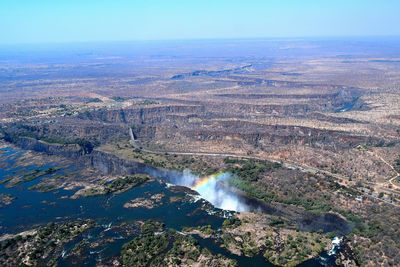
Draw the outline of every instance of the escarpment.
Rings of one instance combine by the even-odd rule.
[[[130,174],[143,173],[152,174],[155,169],[143,163],[136,161],[132,161],[121,158],[115,155],[103,152],[98,150],[94,150],[90,155],[86,156],[85,162],[94,168],[103,172],[107,174]]]
[[[218,130],[201,128],[188,130],[183,132],[186,137],[202,141],[213,140],[223,141],[230,137],[236,140],[261,148],[268,148],[269,146],[286,145],[307,145],[311,147],[314,147],[333,150],[351,148],[359,144],[375,145],[379,143],[380,139],[372,137],[351,135],[347,133],[338,131],[332,131],[315,129],[307,127],[273,125],[263,125],[263,127],[253,129],[238,127],[234,133],[228,129]]]
[[[85,153],[84,149],[77,144],[53,144],[44,142],[33,138],[25,137],[20,137],[16,143],[16,145],[22,148],[38,152],[42,152],[51,155],[57,155],[66,157],[71,158],[78,158],[84,155]]]
[[[150,124],[159,123],[163,122],[168,119],[168,115],[175,114],[182,114],[191,113],[189,114],[204,113],[204,106],[196,105],[165,105],[167,106],[143,107],[137,107],[122,109],[103,109],[91,111],[86,111],[78,115],[79,119],[94,121],[98,121],[110,123],[138,124]]]
[[[9,125],[5,131],[8,136],[31,137],[45,141],[50,139],[50,143],[70,144],[82,140],[90,142],[92,147],[111,142],[118,139],[129,140],[129,129],[132,129],[134,136],[143,143],[165,143],[171,146],[184,142],[209,141],[230,146],[240,142],[258,149],[267,150],[275,146],[288,146],[298,145],[334,151],[353,148],[359,145],[375,145],[382,142],[381,138],[352,131],[345,131],[320,127],[288,125],[280,122],[280,118],[289,118],[300,119],[305,117],[316,120],[324,121],[333,125],[338,124],[360,124],[364,123],[359,121],[316,112],[317,108],[310,101],[281,105],[275,103],[251,104],[245,102],[230,102],[206,101],[187,104],[182,101],[178,104],[166,99],[165,103],[146,106],[130,106],[123,108],[112,108],[86,109],[71,117],[64,117],[49,121],[43,120],[35,123],[23,122]],[[342,90],[334,93],[326,94],[314,94],[310,96],[311,101],[326,101],[330,103],[331,107],[335,106],[334,102],[339,98],[343,100],[354,99],[355,93]],[[259,94],[219,94],[223,98],[258,98]],[[46,150],[38,145],[28,147],[34,147],[48,153],[54,153],[56,149]],[[290,96],[296,99],[306,97],[298,94]],[[285,95],[274,95],[272,97],[283,98]],[[267,118],[271,118],[274,123],[268,122]],[[271,97],[264,93],[263,97]]]

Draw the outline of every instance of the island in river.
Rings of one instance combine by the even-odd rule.
[[[327,39],[208,40],[109,44],[50,45],[45,48],[31,45],[0,49],[0,234],[4,240],[2,263],[11,265],[13,258],[30,265],[50,263],[62,266],[124,265],[123,254],[130,259],[148,264],[236,264],[240,266],[297,265],[400,266],[400,129],[400,90],[399,39],[383,38]],[[143,260],[136,259],[135,251],[142,253],[145,248],[137,246],[143,224],[149,220],[165,225],[142,241],[151,242],[160,236],[163,250],[152,253],[146,249]],[[68,238],[57,232],[67,224],[75,225],[92,219],[91,227]],[[25,232],[38,233],[47,228],[43,235],[29,237]],[[55,243],[63,249],[51,249]],[[182,251],[182,243],[190,249]]]
[[[46,155],[4,145],[1,154],[1,159],[6,167],[1,170],[1,193],[8,198],[13,195],[13,202],[2,208],[2,226],[0,230],[2,234],[0,261],[5,265],[20,262],[28,265],[53,264],[64,266],[71,264],[77,265],[114,264],[142,266],[152,265],[157,266],[176,264],[182,266],[190,266],[197,264],[211,266],[274,266],[296,265],[310,260],[313,265],[325,256],[332,264],[336,259],[336,255],[326,256],[327,251],[332,250],[331,239],[335,236],[325,231],[315,229],[311,232],[304,230],[301,221],[291,221],[285,218],[285,214],[260,205],[257,201],[248,199],[248,203],[261,211],[238,213],[217,208],[188,187],[165,183],[177,178],[179,173],[160,169],[157,175],[151,167],[147,174],[107,175],[99,173],[98,181],[89,186],[83,186],[75,181],[51,190],[37,190],[38,183],[47,187],[46,183],[87,174],[87,166],[82,171],[75,164],[68,165],[54,157],[49,166],[39,160],[48,159]],[[20,177],[31,176],[33,172],[42,174],[35,178],[21,181]],[[36,165],[32,159],[25,161],[26,154],[35,155]],[[159,243],[161,247],[147,247],[146,243],[151,244]],[[150,176],[150,172],[159,177]],[[14,179],[22,182],[13,183]]]

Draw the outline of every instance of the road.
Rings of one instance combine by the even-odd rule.
[[[317,173],[320,173],[334,177],[338,179],[338,183],[344,186],[348,186],[344,183],[350,179],[347,177],[332,173],[328,171],[309,166],[305,164],[299,164],[299,163],[287,160],[277,160],[276,158],[260,157],[248,155],[239,154],[223,153],[195,152],[186,152],[167,150],[163,151],[147,150],[149,149],[140,148],[139,141],[135,140],[132,145],[132,146],[145,152],[157,154],[165,154],[165,153],[181,155],[204,156],[226,157],[239,158],[251,159],[264,160],[281,163],[284,166],[290,168],[296,168],[305,171],[311,170]],[[368,195],[368,197],[371,197],[379,201],[392,205],[396,207],[400,207],[400,204],[395,203],[384,199]],[[399,173],[388,163],[380,157],[380,158],[384,163],[389,165],[396,173],[397,175],[391,178],[389,181],[392,184],[397,188],[397,186],[393,184],[393,180],[399,177]],[[362,191],[355,188],[357,191],[363,195],[367,195]],[[384,188],[386,192],[389,190]],[[378,154],[374,156],[379,156]]]

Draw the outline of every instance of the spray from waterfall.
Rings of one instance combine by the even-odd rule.
[[[235,190],[228,185],[228,181],[231,177],[230,173],[225,173],[221,172],[216,174],[204,177],[199,177],[190,173],[189,171],[185,171],[181,177],[176,180],[176,184],[188,187],[198,192],[201,196],[212,204],[216,207],[221,209],[234,211],[241,212],[248,211],[251,209],[239,195],[235,193]]]

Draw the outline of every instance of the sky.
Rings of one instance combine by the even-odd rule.
[[[0,44],[55,42],[127,41],[136,40],[204,39],[246,38],[306,37],[363,36],[400,36],[400,0],[236,0],[88,0],[0,0]]]

